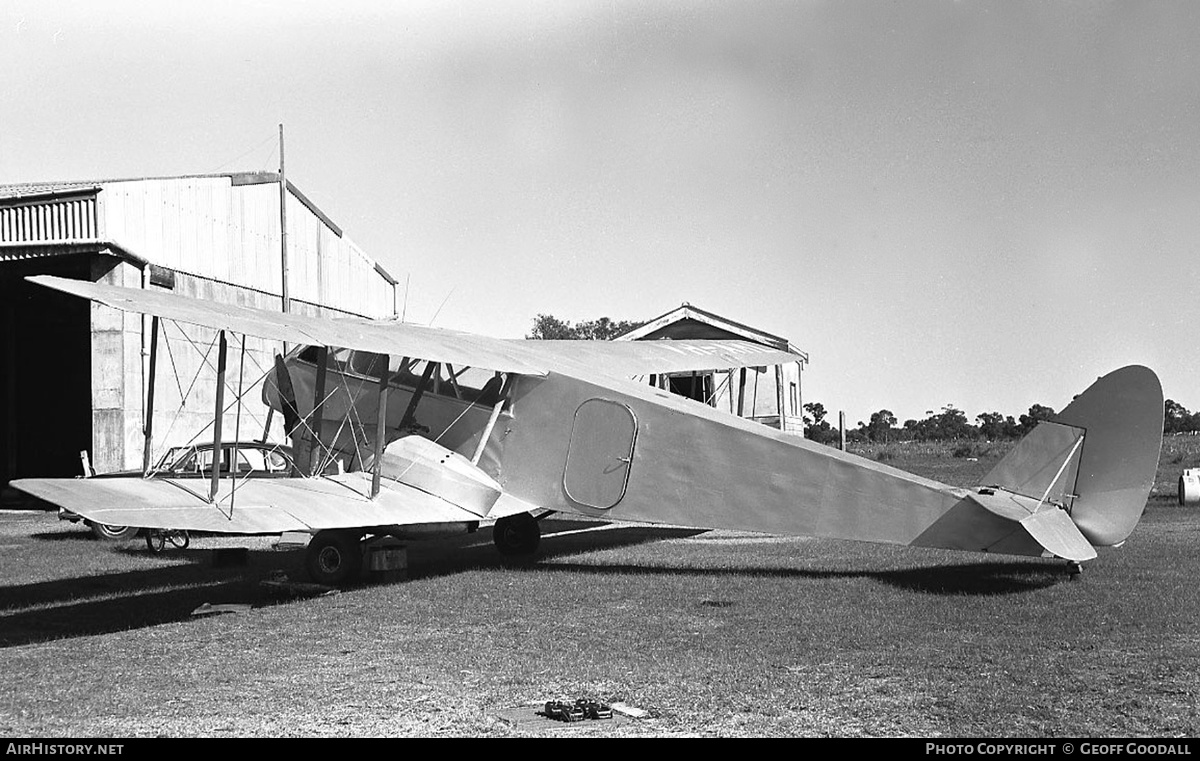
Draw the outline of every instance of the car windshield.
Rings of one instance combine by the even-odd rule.
[[[285,472],[289,469],[290,463],[286,455],[277,448],[265,448],[260,445],[246,444],[237,446],[237,473],[266,472]],[[170,463],[166,470],[177,473],[212,472],[214,453],[212,446],[206,447],[186,447],[174,448],[163,457],[160,463]],[[234,452],[234,446],[222,447],[218,468],[220,472],[230,472],[229,464]]]
[[[172,469],[185,455],[193,450],[193,447],[172,447],[164,454],[156,466],[158,470],[163,470]]]

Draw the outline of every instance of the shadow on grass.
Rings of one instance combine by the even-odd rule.
[[[64,578],[0,588],[0,648],[66,638],[95,635],[194,620],[193,611],[205,604],[239,604],[254,607],[293,603],[292,599],[282,599],[259,583],[282,571],[294,580],[302,580],[303,551],[248,550],[245,564],[232,568],[215,568],[212,549],[194,549],[170,551],[162,560],[182,561],[151,568]],[[571,562],[565,558],[581,553],[622,548],[706,533],[698,529],[609,525],[583,521],[556,520],[547,530],[537,560],[522,565],[536,573],[730,575],[814,580],[868,577],[899,588],[925,593],[987,595],[1020,593],[1046,587],[1067,579],[1061,566],[1024,562],[995,562],[873,571],[758,568],[749,557],[744,565],[716,568],[644,564],[604,564]],[[408,580],[413,581],[478,570],[511,568],[492,546],[490,529],[471,534],[408,543]],[[85,535],[74,533],[33,534],[34,539],[58,544],[70,540],[92,543]],[[145,557],[147,552],[132,544],[113,549],[120,553]]]
[[[537,563],[538,570],[606,574],[662,574],[666,575],[739,576],[762,578],[817,580],[868,578],[905,590],[937,595],[1007,595],[1040,590],[1070,580],[1063,565],[1035,564],[1024,562],[994,562],[873,571],[812,569],[768,568],[751,566],[714,568],[617,564],[599,565],[549,561]]]
[[[69,524],[61,525],[60,530],[35,533],[28,535],[32,539],[45,542],[95,542],[99,541],[92,532],[90,528],[81,523]],[[140,536],[137,541],[142,542]],[[114,541],[113,546],[118,546]]]
[[[553,533],[547,532],[535,561],[523,564],[532,571],[622,575],[641,574],[766,577],[771,578],[819,580],[855,578],[869,578],[904,590],[939,595],[1006,595],[1040,590],[1070,580],[1064,562],[1038,559],[928,565],[878,570],[774,568],[755,564],[749,555],[742,563],[712,567],[681,564],[575,562],[565,559],[581,553],[615,549],[671,539],[682,539],[704,534],[707,530],[562,521],[554,521]],[[511,565],[499,557],[491,546],[489,532],[480,532],[474,546],[462,546],[460,541],[409,545],[409,570],[411,579],[444,575],[472,568],[495,568]]]
[[[1070,580],[1064,561],[1032,559],[1010,560],[989,560],[977,563],[925,564],[918,566],[877,570],[818,568],[779,568],[754,564],[752,556],[747,555],[743,562],[712,567],[680,565],[580,563],[554,559],[573,554],[672,538],[685,538],[703,534],[705,530],[631,526],[545,538],[539,560],[534,567],[540,570],[608,574],[669,574],[715,576],[738,576],[819,580],[855,578],[868,578],[902,589],[929,594],[956,595],[996,595],[1013,594],[1039,590]]]
[[[244,566],[217,568],[212,565],[213,551],[188,549],[162,555],[163,565],[159,567],[58,579],[0,588],[0,648],[64,638],[108,633],[196,619],[191,613],[204,604],[240,603],[257,607],[277,603],[258,582],[277,570],[288,572],[294,563],[288,554],[264,550],[248,552]],[[122,547],[113,549],[116,553],[148,555],[148,551]],[[63,534],[50,535],[51,541],[61,541]],[[165,562],[186,559],[185,565]]]
[[[0,648],[73,637],[98,635],[197,619],[192,612],[203,605],[239,604],[254,607],[294,603],[296,598],[284,597],[260,584],[280,572],[297,581],[304,580],[303,551],[247,550],[244,564],[231,568],[213,567],[213,549],[170,550],[161,556],[150,556],[139,541],[113,546],[111,551],[140,559],[161,558],[162,566],[133,570],[66,577],[18,585],[0,586]],[[408,543],[408,580],[445,576],[480,569],[502,569],[512,566],[493,548],[490,529],[475,533]],[[601,524],[593,522],[555,521],[553,532],[582,531],[577,536],[548,537],[549,555],[594,549],[607,549],[699,534],[701,530],[633,527],[591,532]],[[93,548],[100,546],[87,532],[59,532],[29,534],[34,540],[55,545],[48,563],[63,567],[76,557],[68,545],[75,543]],[[379,585],[367,582],[356,588]],[[537,562],[522,564],[537,567]]]

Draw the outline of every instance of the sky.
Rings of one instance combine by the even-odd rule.
[[[1146,364],[1159,374],[1166,395],[1195,412],[1200,398],[1200,2],[1178,1],[736,0],[500,0],[455,2],[216,0],[181,2],[0,0],[0,183],[279,170],[279,125],[284,124],[287,177],[403,285],[406,320],[503,337],[523,337],[538,313],[577,320],[649,320],[685,302],[789,339],[809,356],[803,396],[854,424],[885,408],[903,422],[946,408],[1019,416],[1035,403],[1061,409],[1094,379],[1125,364]]]

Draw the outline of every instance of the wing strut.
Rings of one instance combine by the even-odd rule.
[[[415,412],[418,404],[423,394],[429,383],[430,379],[439,364],[428,360],[421,379],[414,391],[400,423],[400,428],[402,435],[411,426],[415,424]]]
[[[214,503],[219,485],[220,467],[220,459],[222,452],[222,428],[224,404],[224,390],[227,361],[227,345],[226,334],[225,330],[219,330],[219,348],[216,385],[216,397],[214,417],[214,439],[209,499],[209,503]]]
[[[384,354],[380,363],[378,382],[378,391],[379,395],[374,455],[372,466],[372,482],[370,496],[372,500],[379,494],[381,478],[382,457],[386,436],[386,421],[387,401],[389,382],[389,356]]]
[[[504,385],[498,394],[499,398],[494,406],[485,429],[482,433],[476,449],[471,459],[472,465],[477,465],[483,454],[487,443],[494,429],[496,423],[510,391],[513,376],[509,375],[505,380]]]
[[[737,401],[737,417],[744,417],[744,409],[747,374],[746,367],[741,367],[739,373],[739,385]]]
[[[154,405],[154,397],[157,355],[157,341],[160,317],[153,315],[151,323],[150,352],[145,413],[144,432],[143,475],[149,474],[151,465]]]
[[[323,449],[322,436],[324,427],[323,422],[323,410],[325,398],[328,369],[328,346],[321,346],[318,350],[312,422],[313,440],[309,450],[308,474],[312,476],[317,475],[318,466],[323,456]]]

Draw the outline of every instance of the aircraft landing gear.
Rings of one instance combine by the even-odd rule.
[[[537,549],[540,543],[540,527],[538,522],[530,513],[521,513],[516,515],[504,517],[497,520],[493,529],[493,541],[499,552],[506,557],[525,556],[532,555]]]
[[[1067,566],[1069,577],[1073,580],[1078,579],[1082,574],[1083,568],[1081,563],[1077,561],[1068,561]]]
[[[309,543],[306,553],[305,565],[307,573],[314,583],[330,586],[340,586],[357,579],[362,567],[362,559],[361,536],[355,532],[326,530],[318,532]]]

